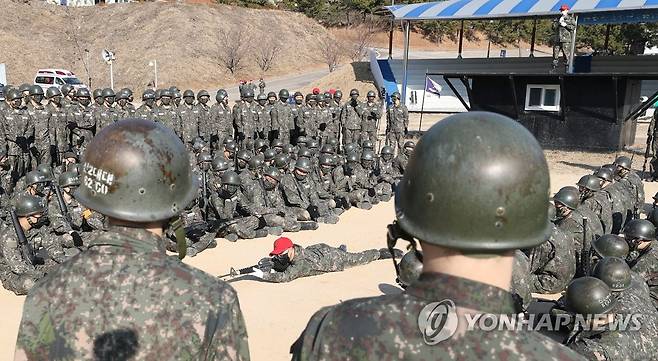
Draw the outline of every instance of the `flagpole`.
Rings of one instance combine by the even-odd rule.
[[[423,92],[423,96],[421,104],[421,112],[419,126],[419,130],[418,128],[419,133],[421,132],[423,115],[424,111],[424,106],[425,98],[426,94],[428,73],[428,69],[426,70],[425,79]]]

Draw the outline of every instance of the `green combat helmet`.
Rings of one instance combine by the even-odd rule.
[[[287,102],[289,98],[289,91],[286,89],[281,89],[279,92],[279,99],[283,102]]]
[[[80,181],[79,176],[77,172],[63,172],[59,177],[58,182],[60,187],[76,187],[81,185]]]
[[[617,302],[612,295],[611,290],[605,282],[595,277],[582,277],[573,280],[569,285],[566,292],[566,299],[567,307],[573,312],[579,314],[586,315],[605,314],[611,311]]]
[[[400,261],[399,264],[400,273],[398,279],[398,283],[404,288],[405,288],[417,280],[422,272],[423,266],[422,259],[422,255],[419,251],[411,250],[404,255]]]
[[[627,242],[634,240],[652,241],[655,240],[655,227],[650,221],[638,219],[634,219],[627,223],[623,230],[623,233]]]
[[[132,118],[111,124],[103,129],[92,139],[83,156],[82,186],[77,189],[75,197],[83,206],[116,219],[143,223],[168,220],[178,215],[197,196],[198,182],[193,175],[185,147],[181,141],[171,130],[153,121]]]
[[[601,258],[608,257],[619,257],[625,259],[628,255],[629,251],[629,247],[624,239],[616,235],[611,234],[607,234],[601,236],[592,242],[592,248],[596,255]]]
[[[517,122],[502,115],[486,112],[469,112],[451,116],[432,126],[415,147],[395,196],[395,207],[398,224],[408,235],[430,244],[466,251],[483,252],[493,252],[529,248],[540,244],[548,238],[552,228],[548,219],[549,189],[549,175],[547,163],[541,147],[529,131]]]
[[[591,191],[598,191],[601,189],[601,185],[600,180],[597,176],[593,175],[583,175],[577,183],[577,185]]]
[[[20,194],[14,202],[14,208],[17,216],[25,217],[37,214],[42,214],[46,212],[48,208],[47,203],[44,198],[36,196],[29,194]]]
[[[604,281],[613,292],[620,292],[628,289],[631,285],[631,270],[625,260],[617,257],[606,257],[599,261],[593,269],[592,276]]]
[[[580,203],[580,197],[578,189],[572,186],[567,186],[560,189],[553,197],[554,202],[562,204],[568,208],[573,210],[577,208]]]

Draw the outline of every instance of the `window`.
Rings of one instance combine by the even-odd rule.
[[[70,78],[66,78],[62,79],[68,84],[73,85],[78,85],[82,84],[80,80],[78,78],[72,77]]]
[[[544,111],[549,111],[556,112],[560,110],[560,90],[559,85],[527,85],[525,110]]]
[[[60,78],[56,78],[56,81],[57,85],[64,85],[64,83]]]
[[[53,84],[54,80],[54,78],[53,77],[45,76],[39,76],[35,78],[35,83],[40,84]]]

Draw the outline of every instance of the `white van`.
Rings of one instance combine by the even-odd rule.
[[[35,74],[34,84],[40,86],[44,91],[53,86],[60,88],[66,84],[72,85],[74,89],[87,88],[75,75],[75,74],[67,70],[61,69],[39,69],[36,75]]]

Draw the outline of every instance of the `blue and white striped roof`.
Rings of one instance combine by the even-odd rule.
[[[480,19],[536,17],[555,16],[559,15],[559,8],[564,4],[569,6],[573,14],[601,14],[613,12],[626,12],[634,18],[645,18],[649,12],[654,15],[658,9],[658,0],[448,0],[435,2],[395,5],[385,7],[393,14],[394,20],[447,20]]]

